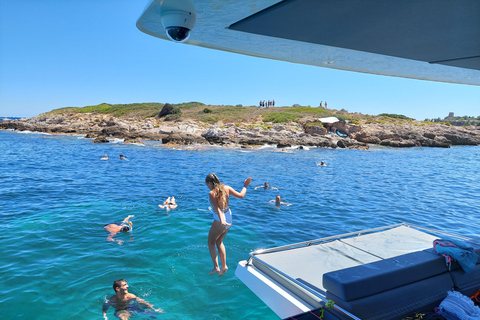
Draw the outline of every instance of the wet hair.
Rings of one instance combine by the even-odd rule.
[[[128,226],[123,226],[121,230],[122,232],[126,232],[130,231],[130,227]]]
[[[214,187],[215,192],[219,205],[221,208],[225,208],[227,204],[226,193],[225,194],[224,184],[222,184],[217,176],[213,173],[211,173],[206,177],[205,182],[208,183],[212,183]]]
[[[114,281],[113,286],[114,291],[116,292],[116,288],[122,287],[121,286],[123,281],[124,282],[128,282],[124,279],[121,279]]]

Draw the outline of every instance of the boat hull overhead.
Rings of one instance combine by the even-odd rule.
[[[374,0],[370,1],[330,0],[288,0],[284,1],[266,0],[234,1],[210,0],[185,0],[190,10],[194,8],[197,20],[187,44],[271,59],[351,71],[437,81],[480,85],[480,0],[465,0],[460,3],[445,0],[399,1]],[[142,32],[164,39],[168,39],[160,19],[161,11],[170,0],[153,0],[137,22],[137,26]]]

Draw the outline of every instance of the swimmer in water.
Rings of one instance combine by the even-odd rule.
[[[269,182],[265,182],[263,186],[254,187],[256,188],[253,190],[258,190],[256,189],[263,188],[265,190],[278,190],[278,188],[274,187],[270,187],[268,183]]]
[[[232,224],[232,214],[229,205],[229,197],[233,196],[242,200],[247,192],[247,188],[252,179],[250,177],[245,180],[241,192],[237,192],[231,187],[223,184],[215,174],[211,173],[205,178],[205,183],[209,189],[209,200],[212,207],[214,220],[209,231],[208,240],[208,245],[213,265],[213,269],[209,274],[211,275],[217,273],[220,278],[222,276],[227,272],[228,268],[226,264],[226,250],[223,241]],[[222,268],[219,267],[217,255],[217,250],[221,260]]]
[[[174,197],[172,196],[173,197],[168,197],[164,204],[159,204],[158,206],[162,209],[166,208],[168,210],[166,211],[177,208],[178,206]]]
[[[103,160],[108,160],[109,159],[106,153],[105,156],[100,159]]]
[[[134,217],[134,215],[130,215],[124,219],[120,224],[114,223],[108,224],[104,226],[104,229],[109,232],[110,232],[109,236],[107,238],[108,241],[117,241],[120,246],[123,242],[122,240],[118,240],[113,238],[117,233],[122,232],[128,232],[133,230],[133,224],[129,219],[133,217]]]
[[[324,161],[319,162],[321,163],[316,162],[316,165],[319,166],[327,166]]]
[[[289,206],[293,204],[289,203],[283,202],[282,203],[280,195],[277,195],[275,200],[271,200],[268,202],[274,202],[276,207],[280,207],[282,205]]]
[[[114,315],[120,319],[125,320],[129,319],[132,314],[138,312],[142,312],[143,310],[141,307],[152,309],[154,311],[160,313],[164,313],[164,311],[160,308],[155,309],[153,305],[131,293],[127,292],[129,287],[125,279],[121,279],[114,281],[113,286],[115,293],[112,297],[105,302],[102,309],[103,313],[103,318],[107,320],[107,312],[110,306],[116,309]]]

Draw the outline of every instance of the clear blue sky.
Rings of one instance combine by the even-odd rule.
[[[445,117],[451,111],[458,115],[480,116],[480,87],[379,76],[302,65],[251,57],[165,41],[144,34],[136,28],[136,22],[147,4],[147,0],[11,0],[0,0],[0,116],[33,116],[58,108],[72,106],[81,107],[105,102],[115,104],[142,102],[176,103],[194,101],[218,105],[257,105],[260,100],[274,99],[279,106],[303,105],[318,106],[320,101],[328,101],[329,108],[340,109],[368,114],[395,113],[418,119]]]

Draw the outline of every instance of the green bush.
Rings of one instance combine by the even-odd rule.
[[[171,114],[167,115],[164,119],[166,121],[172,121],[177,120],[181,117],[181,113],[177,113],[175,114]]]
[[[407,117],[403,115],[395,114],[382,113],[382,114],[377,115],[379,116],[383,116],[393,118],[408,120],[414,120],[411,118]]]
[[[289,113],[283,112],[272,112],[265,115],[264,114],[263,121],[266,122],[281,123],[285,123],[298,120],[301,116],[296,114]]]
[[[207,108],[206,108],[202,111],[205,113],[212,113],[212,110]]]
[[[306,124],[305,123],[305,127],[309,127],[313,126],[324,127],[322,122],[318,121],[313,121],[315,122],[310,122]]]

